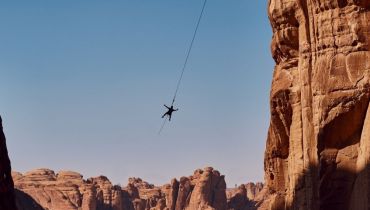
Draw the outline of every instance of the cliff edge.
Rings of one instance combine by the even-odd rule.
[[[11,166],[7,148],[5,135],[3,131],[2,119],[0,115],[0,209],[3,210],[15,210],[17,209],[15,204],[14,189],[14,185],[13,180],[11,174]]]
[[[268,12],[273,32],[271,47],[272,55],[276,63],[274,71],[270,97],[271,120],[267,140],[265,156],[265,181],[270,194],[268,209],[282,210],[287,209],[353,210],[370,208],[370,172],[369,168],[370,154],[370,109],[369,105],[370,89],[370,0],[269,0]]]

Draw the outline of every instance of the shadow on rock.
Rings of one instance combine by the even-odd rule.
[[[16,201],[16,202],[18,209],[38,210],[48,210],[43,208],[32,198],[32,197],[25,193],[21,191],[16,189],[15,191]]]

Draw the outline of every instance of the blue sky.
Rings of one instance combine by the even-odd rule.
[[[209,0],[194,45],[175,105],[179,110],[160,135],[157,134],[162,122],[161,116],[165,111],[163,104],[170,104],[202,4],[201,0],[123,0],[55,1],[39,0],[27,1],[6,1],[0,4],[0,94],[1,98],[0,109],[3,119],[13,169],[23,172],[36,168],[44,167],[56,170],[64,169],[78,171],[87,177],[105,174],[115,183],[127,184],[127,177],[136,176],[156,184],[165,184],[172,178],[191,174],[195,169],[212,166],[224,174],[229,185],[263,180],[263,156],[269,119],[269,95],[273,66],[269,48],[271,33],[266,12],[267,1],[227,0]]]

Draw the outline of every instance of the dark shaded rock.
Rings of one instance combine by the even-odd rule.
[[[5,135],[3,131],[2,119],[0,115],[0,209],[3,210],[16,210],[15,198],[14,189],[14,185],[11,172],[11,166],[7,148]]]

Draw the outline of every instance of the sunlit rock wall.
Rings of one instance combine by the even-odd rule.
[[[370,54],[369,50],[370,32],[370,0],[269,0],[268,12],[273,32],[271,47],[272,55],[276,63],[274,71],[270,97],[271,119],[265,154],[265,180],[271,195],[269,209],[352,209],[370,209],[369,161],[370,157],[370,111],[369,107],[370,85]]]

